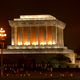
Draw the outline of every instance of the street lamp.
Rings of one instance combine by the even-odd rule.
[[[4,42],[7,35],[6,34],[4,29],[2,28],[0,28],[0,41],[2,46],[1,51],[1,76],[3,76],[3,54]]]

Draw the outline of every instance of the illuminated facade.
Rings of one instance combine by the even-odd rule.
[[[29,15],[25,16],[27,15],[23,16],[25,15],[22,16],[21,15],[19,19],[15,19],[11,21],[11,19],[9,22],[12,29],[12,34],[11,38],[12,36],[12,41],[11,45],[16,46],[23,46],[23,45],[25,46],[30,45],[34,45],[38,46],[38,47],[42,45],[46,47],[49,45],[49,46],[56,47],[64,47],[63,34],[63,30],[65,27],[65,23],[64,23],[60,21],[54,17],[50,15]]]
[[[17,54],[23,53],[24,54],[54,54],[52,55],[57,54],[62,54],[70,58],[73,64],[75,63],[75,55],[73,51],[64,46],[63,31],[65,27],[66,24],[59,20],[54,17],[55,16],[49,15],[21,15],[20,18],[16,18],[13,20],[9,20],[9,23],[11,27],[11,45],[8,46],[8,50],[9,49],[7,53],[5,50],[5,54],[9,53],[11,54],[15,53],[14,54],[16,53]]]

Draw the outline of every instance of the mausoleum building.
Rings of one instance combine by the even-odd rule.
[[[63,22],[59,20],[55,17],[51,15],[21,15],[20,18],[14,18],[14,20],[9,20],[9,24],[11,27],[11,45],[9,45],[7,50],[4,51],[4,54],[29,54],[36,55],[34,54],[45,55],[43,54],[47,55],[51,55],[60,54],[64,55],[69,58],[70,58],[71,62],[71,64],[75,64],[75,55],[74,51],[71,50],[64,46],[64,34],[63,32],[65,28],[66,24]]]

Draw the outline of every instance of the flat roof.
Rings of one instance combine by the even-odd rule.
[[[20,18],[16,18],[14,19],[15,21],[20,20],[56,20],[56,17],[55,17],[51,15],[20,15]]]

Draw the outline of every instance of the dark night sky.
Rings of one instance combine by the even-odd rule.
[[[66,27],[64,31],[64,39],[65,45],[69,47],[71,49],[75,49],[73,50],[78,49],[79,51],[80,45],[80,22],[79,18],[80,20],[80,0],[2,0],[2,1],[0,0],[0,24],[1,28],[3,26],[6,30],[6,31],[8,34],[8,39],[6,40],[10,40],[10,27],[8,23],[9,18],[10,19],[13,19],[15,17],[19,17],[19,15],[26,14],[50,14],[54,16],[60,20],[66,23]]]

